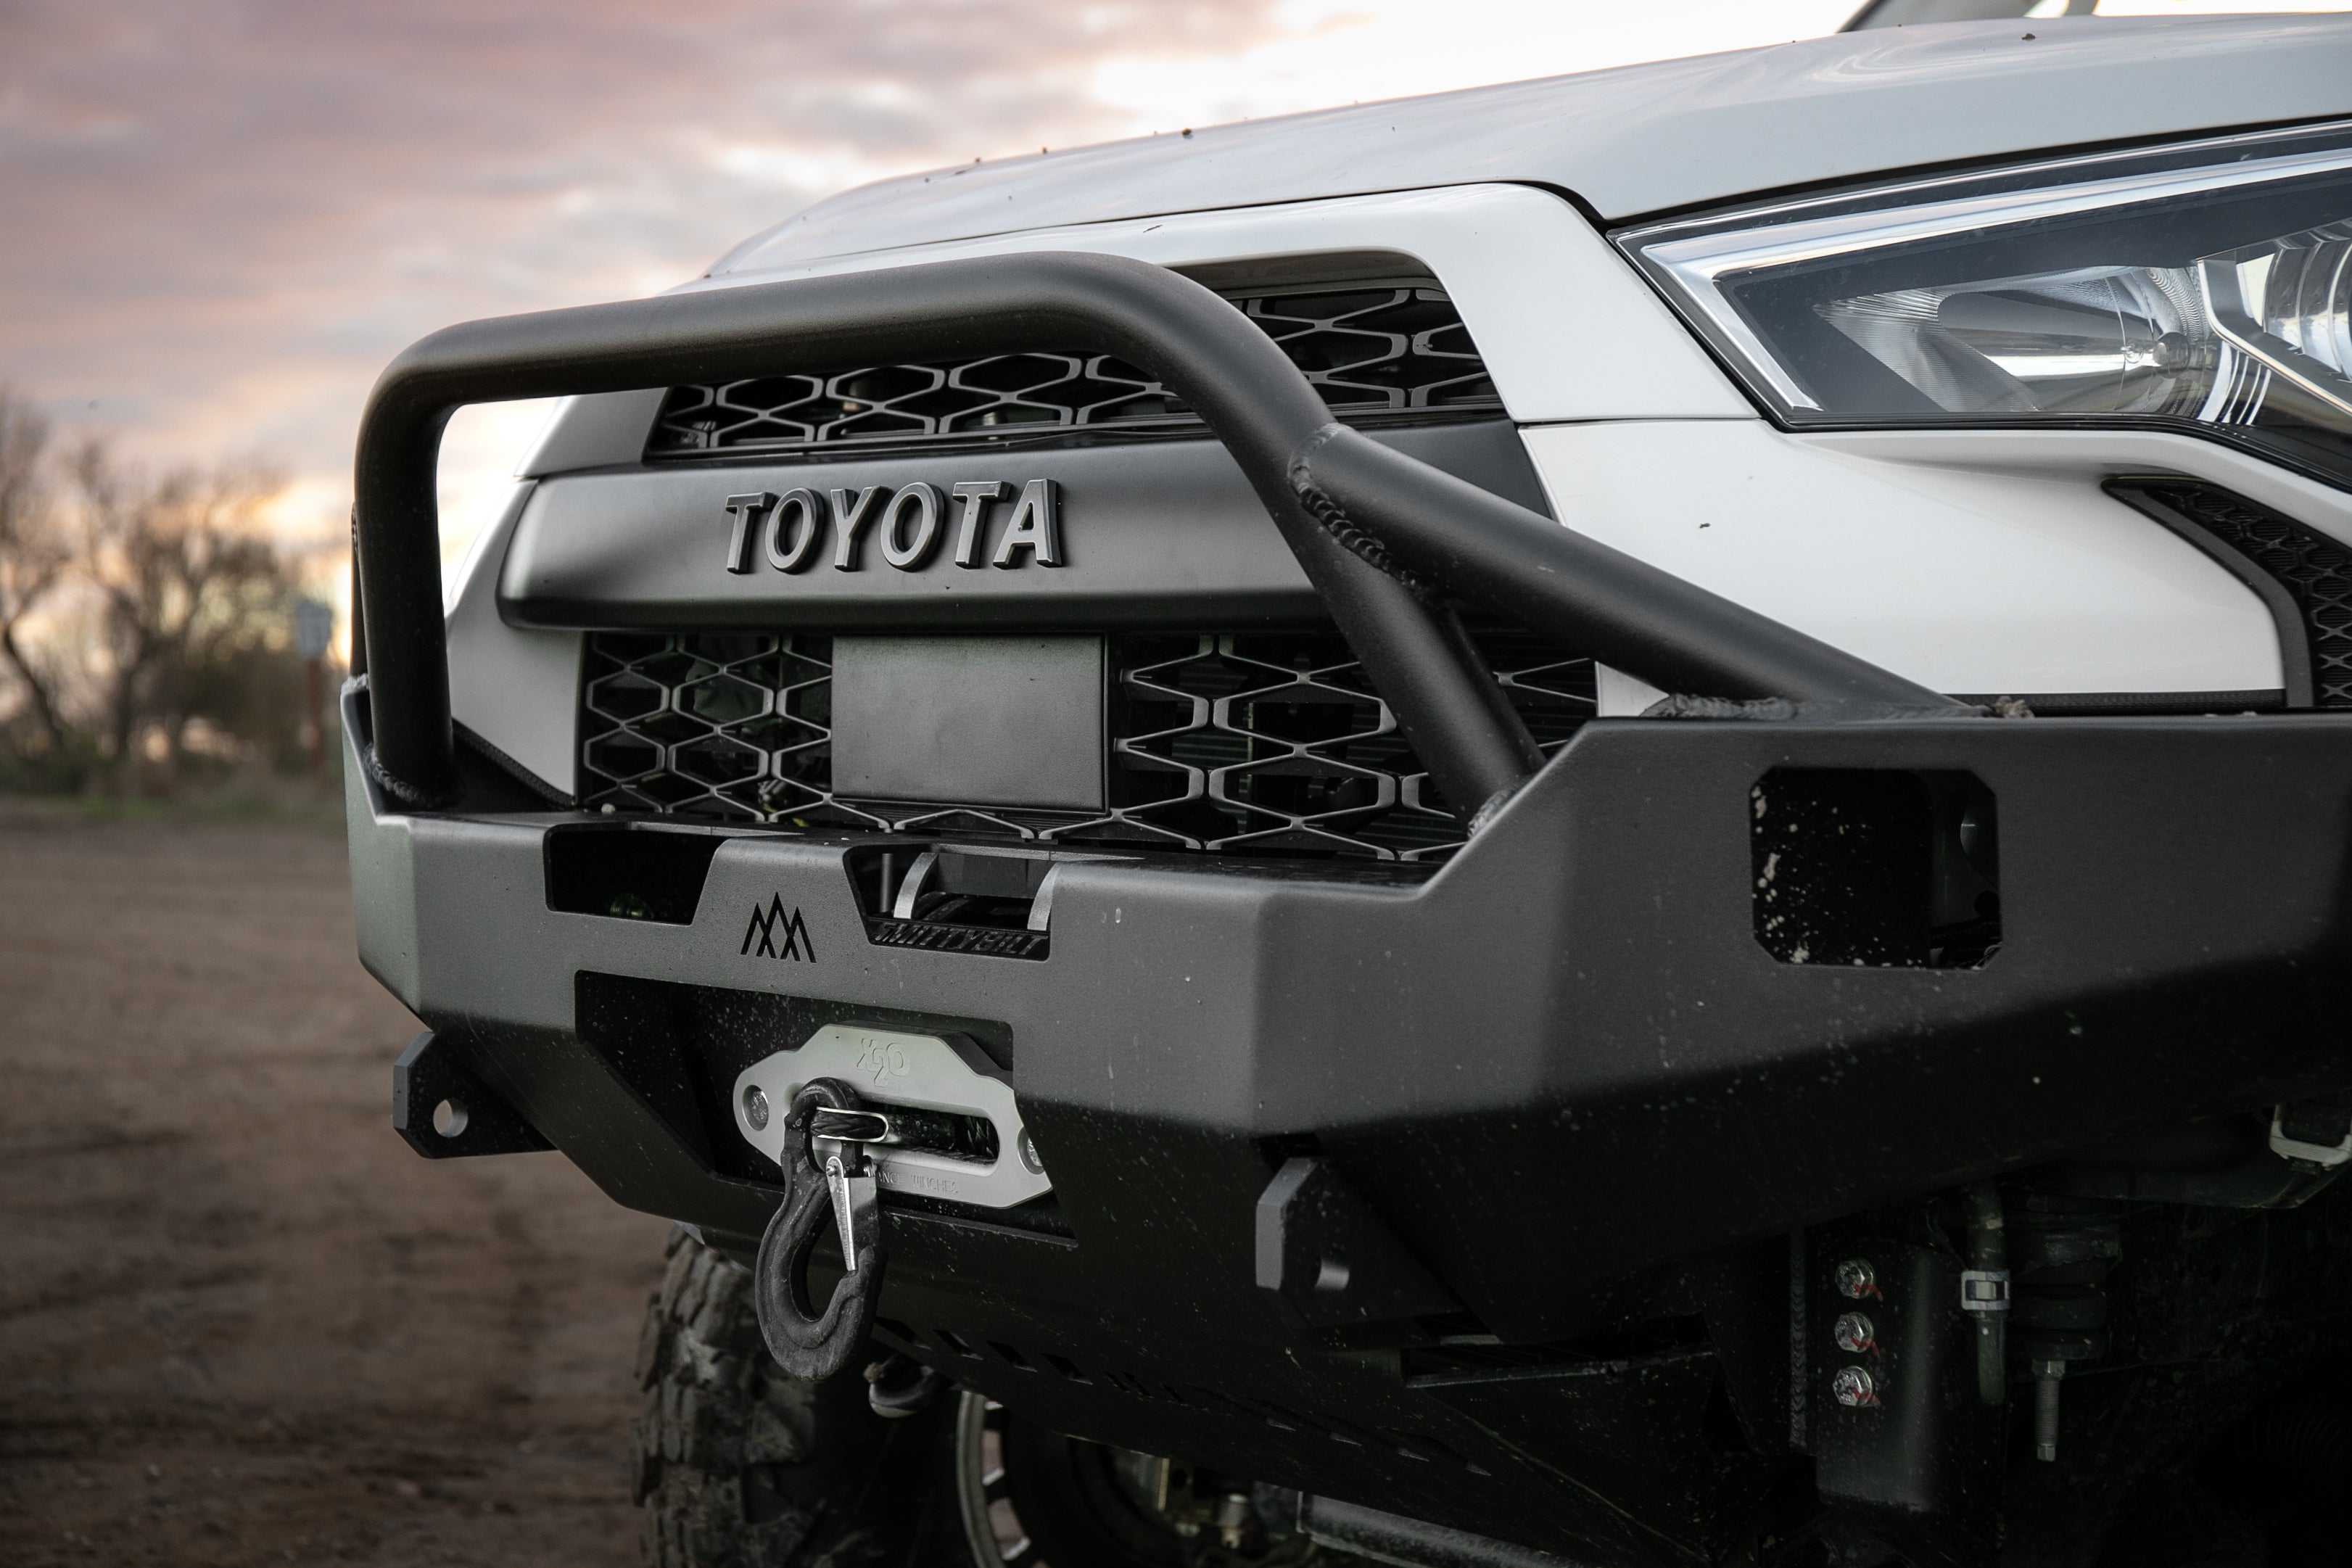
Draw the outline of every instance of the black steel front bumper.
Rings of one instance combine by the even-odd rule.
[[[2294,717],[1875,723],[1594,722],[1432,879],[1407,887],[1165,863],[1074,863],[1063,869],[1042,961],[883,946],[871,940],[844,860],[859,839],[755,831],[726,834],[687,925],[551,911],[545,871],[551,816],[400,815],[355,781],[352,847],[370,965],[538,1129],[618,1200],[744,1245],[779,1196],[743,1163],[720,1093],[740,1067],[841,1016],[966,1027],[1008,1050],[1015,1090],[1055,1184],[1060,1226],[1024,1229],[986,1214],[898,1210],[882,1317],[894,1342],[1069,1431],[1224,1462],[1241,1471],[1536,1543],[1680,1560],[1704,1541],[1626,1516],[1672,1521],[1640,1443],[1681,1452],[1653,1426],[1702,1415],[1719,1378],[1759,1453],[1801,1442],[1808,1373],[1789,1373],[1788,1340],[1741,1353],[1733,1325],[1788,1300],[1787,1232],[1887,1201],[2047,1159],[2142,1126],[2352,1086],[2352,952],[2344,889],[2352,818],[2352,720]],[[1758,941],[1753,790],[1775,768],[1970,772],[1998,799],[2002,946],[1974,970],[1780,963]],[[1353,1339],[1312,1331],[1253,1279],[1254,1206],[1282,1159],[1304,1147],[1325,1152],[1460,1300],[1469,1318]],[[1486,1378],[1396,1347],[1452,1329],[1525,1345],[1572,1342],[1622,1320],[1627,1280],[1708,1323],[1716,1341],[1604,1376]],[[805,916],[808,958],[746,955],[746,918],[777,900]],[[1694,1532],[1733,1479],[1678,1479]]]

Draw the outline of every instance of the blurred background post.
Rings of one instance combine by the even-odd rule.
[[[295,637],[298,653],[306,665],[307,692],[303,737],[313,777],[323,780],[325,753],[324,703],[324,658],[333,639],[334,614],[331,605],[307,597],[295,605]]]

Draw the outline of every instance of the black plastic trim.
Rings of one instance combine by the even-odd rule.
[[[2165,499],[2160,492],[2188,484],[2218,490],[2221,488],[2174,475],[2112,477],[2103,487],[2109,495],[2163,525],[2241,579],[2261,598],[2274,622],[2281,656],[2285,707],[2305,710],[2317,705],[2308,628],[2303,606],[2278,578],[2249,556]],[[2255,505],[2233,494],[2231,498],[2242,505]]]

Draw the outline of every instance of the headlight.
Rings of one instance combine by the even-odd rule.
[[[1851,193],[1626,231],[1616,238],[1769,405],[1790,426],[2158,424],[2248,445],[2352,487],[2352,123],[2293,132],[2240,136]]]

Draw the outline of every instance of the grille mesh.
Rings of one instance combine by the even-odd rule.
[[[2278,581],[2299,608],[2308,641],[2315,704],[2319,709],[2352,709],[2352,550],[2311,528],[2219,487],[2190,480],[2159,478],[2120,479],[2109,488],[2127,500],[2138,493],[2168,506],[2226,543]]]
[[[1464,817],[1440,796],[1340,637],[1328,633],[1134,634],[1107,639],[1113,678],[1108,700],[1108,810],[1089,813],[848,799],[831,791],[830,638],[784,634],[591,633],[583,675],[579,785],[584,805],[706,818],[1146,849],[1426,861],[1444,858],[1465,840]],[[1473,633],[1507,696],[1548,752],[1564,742],[1594,710],[1591,662],[1512,629]]]
[[[646,447],[648,458],[793,451],[857,445],[954,445],[1098,429],[1129,435],[1196,430],[1200,421],[1147,373],[1105,354],[1032,353],[949,363],[856,368],[828,375],[788,374],[671,389]],[[1416,419],[1489,414],[1501,406],[1466,329],[1444,291],[1426,282],[1406,281],[1238,297],[1232,301],[1273,338],[1338,413],[1358,421],[1396,415]]]

